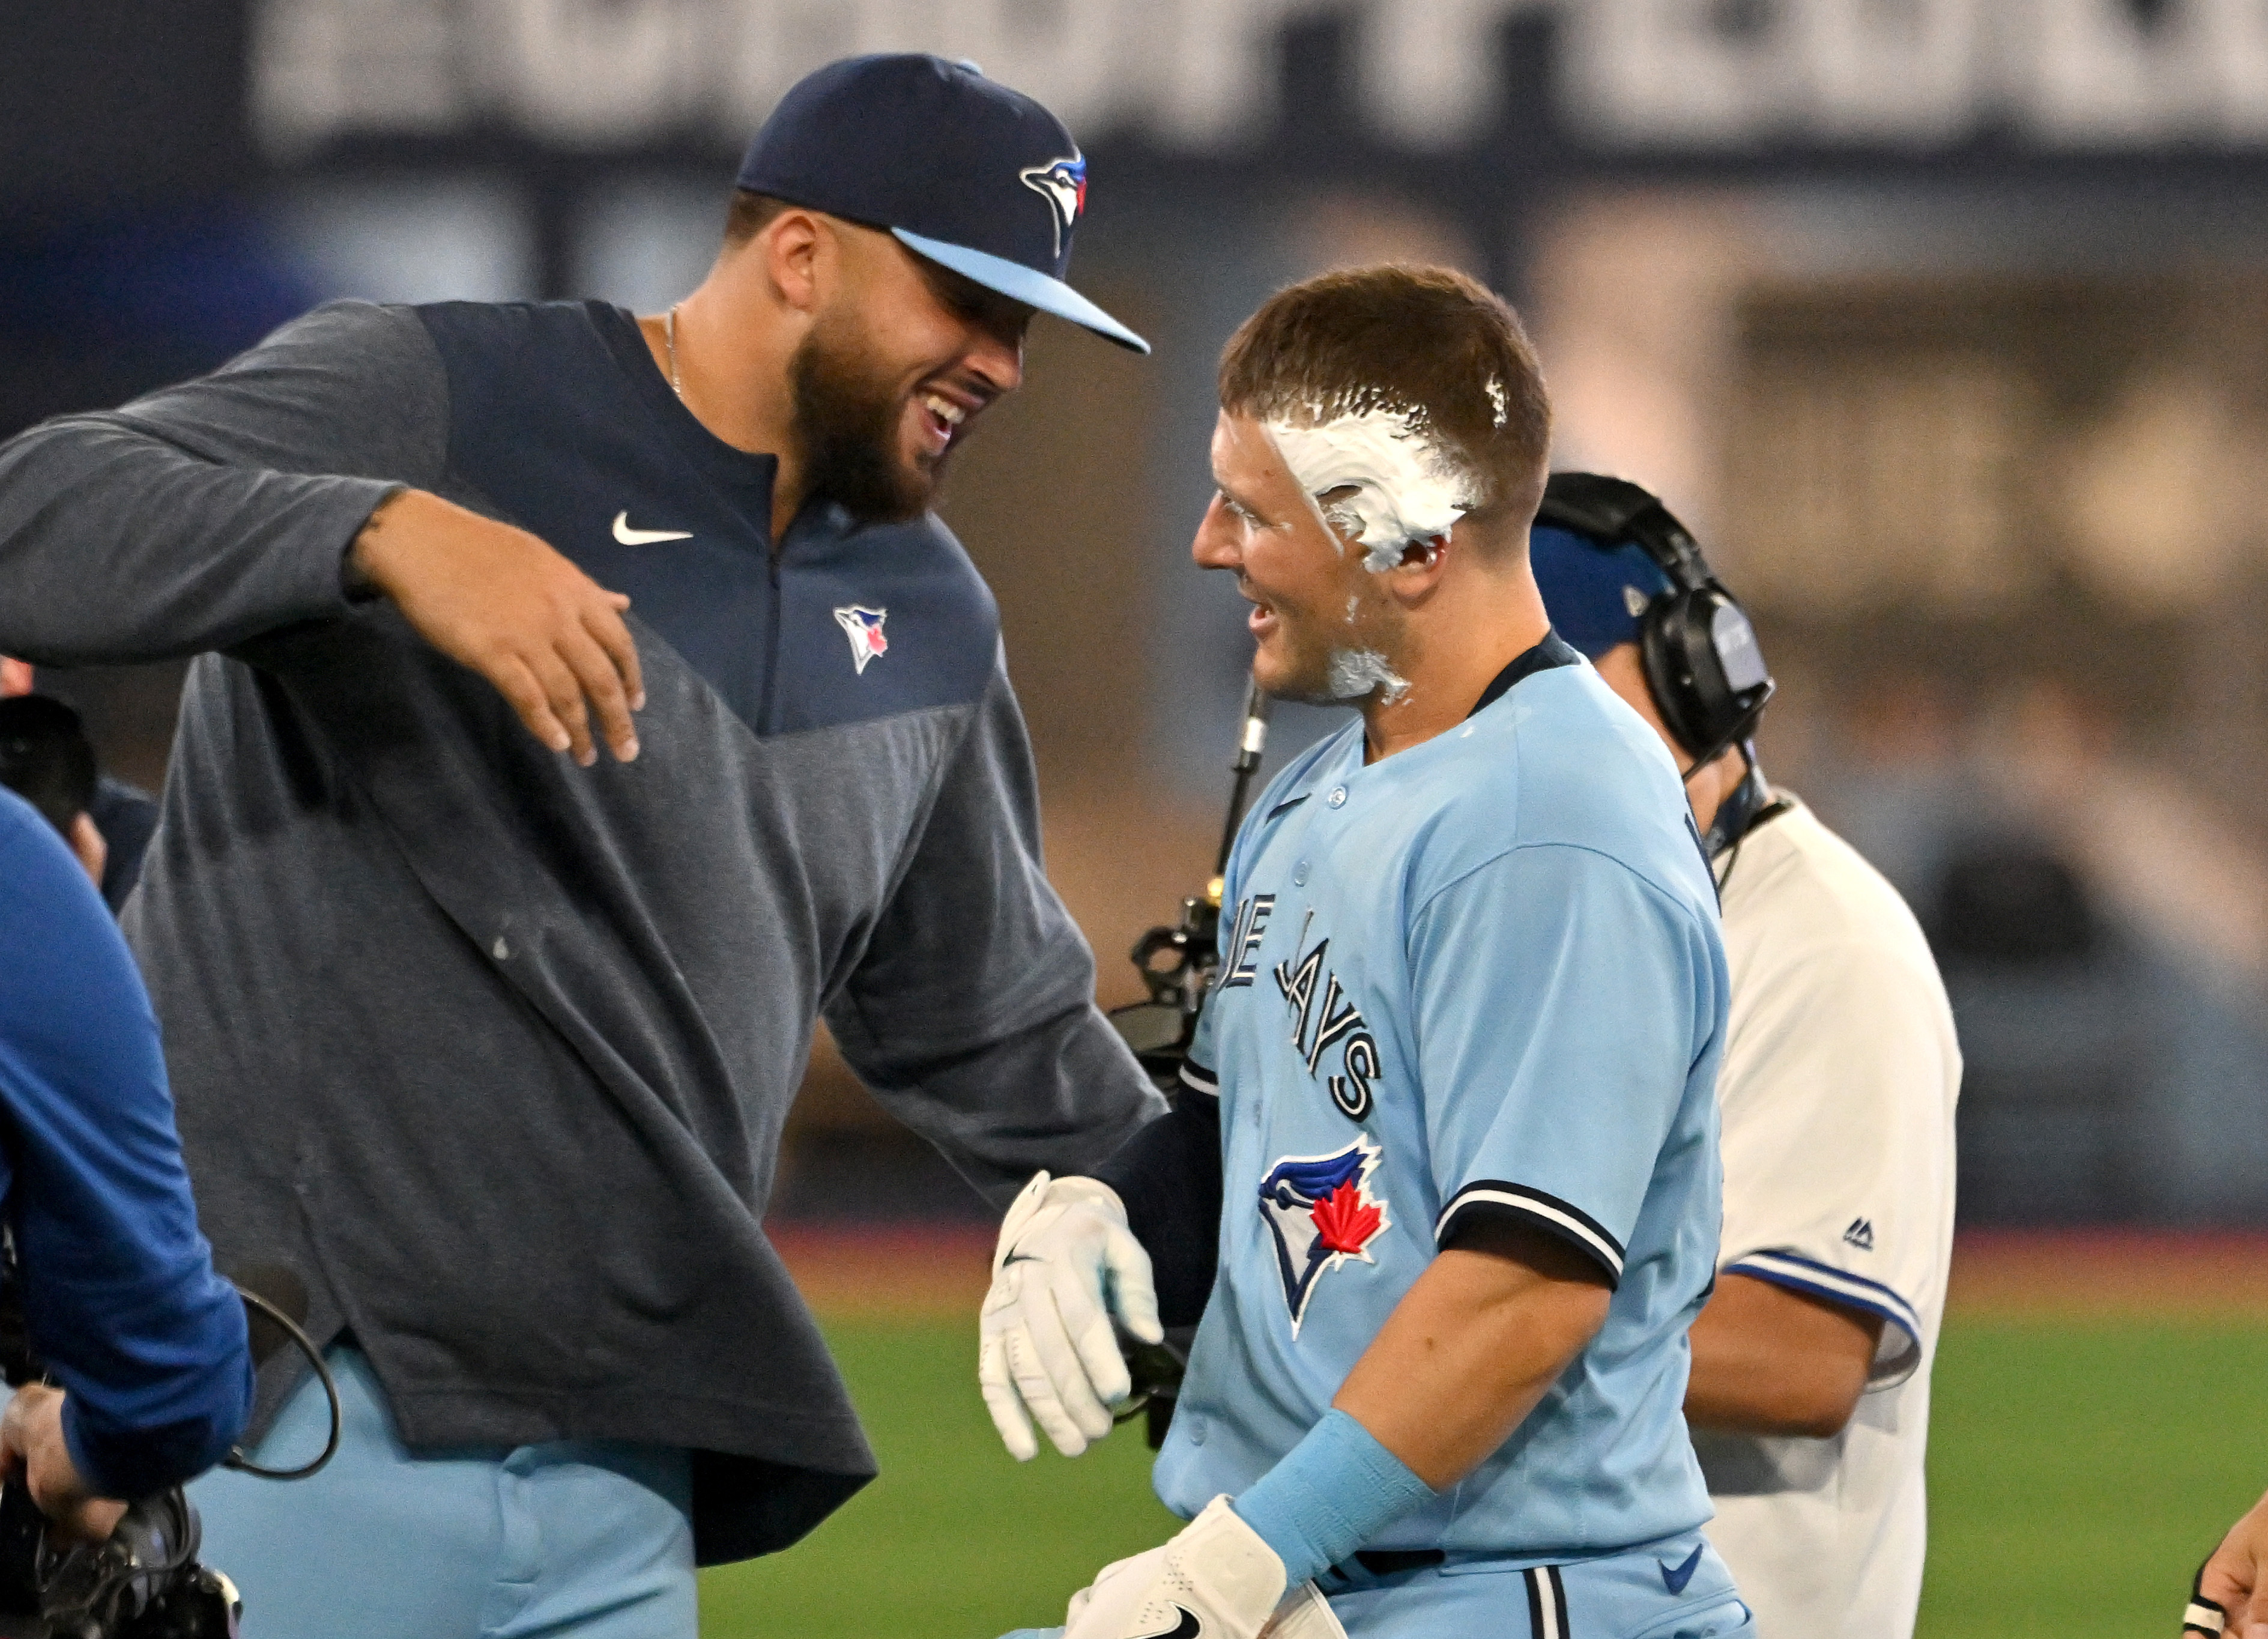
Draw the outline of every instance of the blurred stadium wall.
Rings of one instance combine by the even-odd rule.
[[[1052,869],[1097,948],[1106,1001],[1132,997],[1124,949],[1204,875],[1245,653],[1233,590],[1189,568],[1219,343],[1270,288],[1330,263],[1403,256],[1461,264],[1510,292],[1535,325],[1561,408],[1561,462],[1620,469],[1665,491],[1753,603],[1786,684],[1764,741],[1767,765],[1874,857],[1922,912],[1953,985],[1966,1051],[1962,1210],[1969,1222],[2268,1222],[2268,566],[2259,462],[2268,373],[2268,8],[2245,0],[82,0],[68,7],[0,4],[0,432],[203,369],[320,299],[593,296],[658,311],[706,266],[733,159],[781,90],[810,66],[852,50],[925,48],[968,57],[1057,107],[1087,148],[1094,185],[1079,277],[1160,343],[1146,364],[1042,324],[1029,381],[961,456],[946,509],[997,587],[1044,780]],[[797,1213],[968,1210],[960,1187],[891,1133],[821,1047],[802,1111],[785,1206]],[[177,675],[165,668],[49,676],[87,710],[113,765],[149,785],[162,779]],[[1278,757],[1329,726],[1325,712],[1285,712]]]

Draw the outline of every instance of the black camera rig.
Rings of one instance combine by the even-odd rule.
[[[1201,1008],[1216,973],[1218,934],[1226,865],[1263,755],[1271,702],[1256,683],[1249,685],[1233,768],[1233,784],[1212,874],[1203,893],[1184,899],[1179,923],[1150,928],[1129,953],[1149,993],[1149,1000],[1112,1009],[1108,1018],[1155,1082],[1169,1099],[1178,1096],[1180,1069],[1187,1055]]]
[[[57,1544],[19,1472],[0,1487],[0,1639],[237,1639],[243,1604],[226,1576],[198,1562],[202,1527],[195,1510],[179,1484],[132,1502],[108,1537],[99,1543]],[[292,1314],[245,1284],[234,1283],[249,1312],[255,1362],[288,1340],[306,1355],[329,1397],[332,1425],[324,1451],[311,1462],[292,1469],[269,1469],[254,1463],[237,1447],[224,1465],[267,1479],[307,1478],[328,1463],[338,1446],[341,1425],[337,1392],[327,1363]],[[47,1370],[32,1347],[24,1317],[20,1274],[11,1237],[0,1242],[0,1374],[11,1390],[48,1379]],[[306,1310],[305,1290],[287,1271],[247,1271],[246,1275]]]

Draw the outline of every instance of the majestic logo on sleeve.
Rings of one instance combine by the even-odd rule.
[[[1075,225],[1084,209],[1086,191],[1086,162],[1075,151],[1072,155],[1019,171],[1020,181],[1048,200],[1053,218],[1055,255],[1061,256],[1064,237]]]
[[[1314,1287],[1322,1276],[1351,1259],[1374,1263],[1368,1248],[1390,1225],[1387,1201],[1371,1192],[1370,1181],[1382,1152],[1365,1136],[1326,1156],[1283,1157],[1270,1170],[1259,1186],[1259,1210],[1272,1236],[1295,1339]]]
[[[834,609],[833,615],[844,630],[850,642],[856,672],[861,676],[871,660],[887,652],[888,646],[883,629],[887,610],[853,605]]]

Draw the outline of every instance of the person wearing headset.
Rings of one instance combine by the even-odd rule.
[[[1888,882],[1789,793],[1773,790],[1758,765],[1751,737],[1774,686],[1747,617],[1664,504],[1637,484],[1592,474],[1554,474],[1530,538],[1533,569],[1554,627],[1660,735],[1677,764],[1717,879],[1731,981],[1730,1026],[1719,1078],[1725,1208],[1717,1287],[1691,1330],[1692,1368],[1684,1408],[1718,1514],[1706,1530],[1766,1633],[1905,1639],[1914,1626],[1925,1553],[1924,1463],[1931,1367],[1943,1302],[1954,1218],[1954,1111],[1961,1063],[1946,993],[1917,921]]]

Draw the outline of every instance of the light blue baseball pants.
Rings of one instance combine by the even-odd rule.
[[[1697,1532],[1683,1537],[1612,1556],[1549,1567],[1518,1568],[1502,1560],[1476,1559],[1376,1576],[1358,1565],[1327,1573],[1319,1582],[1350,1639],[1756,1639],[1754,1619],[1739,1598],[1727,1567]],[[1057,1639],[1064,1629],[1019,1629],[1002,1639]]]
[[[1755,1625],[1723,1561],[1697,1532],[1603,1558],[1519,1570],[1485,1559],[1381,1576],[1333,1571],[1321,1584],[1351,1639],[1493,1639],[1526,1635],[1532,1639],[1755,1639]]]
[[[202,1561],[230,1576],[245,1598],[243,1639],[695,1639],[698,1621],[689,1515],[690,1460],[684,1450],[616,1442],[574,1442],[413,1453],[402,1445],[375,1375],[361,1352],[342,1347],[328,1353],[342,1399],[343,1433],[338,1455],[310,1480],[282,1483],[218,1469],[189,1488],[204,1522]],[[271,1466],[291,1466],[318,1453],[328,1431],[328,1404],[313,1377],[291,1399],[253,1458]]]

